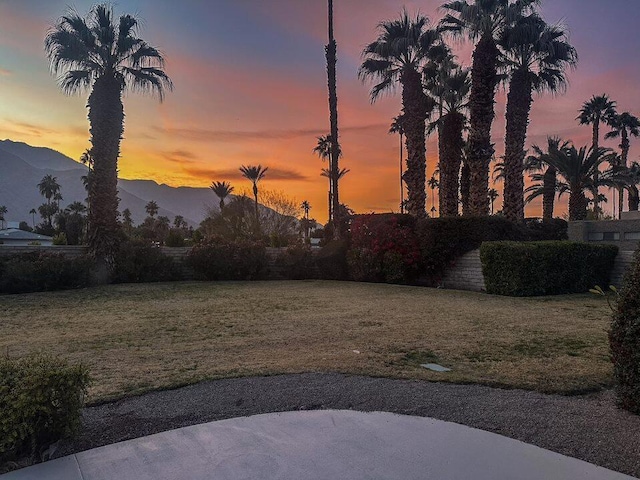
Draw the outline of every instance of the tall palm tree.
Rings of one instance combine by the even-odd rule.
[[[339,216],[340,210],[339,192],[338,183],[339,160],[341,153],[339,141],[338,122],[336,69],[337,61],[337,45],[334,37],[333,16],[333,0],[328,0],[328,43],[325,48],[326,59],[327,63],[328,94],[330,117],[330,168],[333,173],[331,180],[331,193],[332,209],[335,217]],[[335,227],[334,232],[336,239],[340,237],[340,229]],[[334,218],[334,221],[339,222],[340,218]]]
[[[495,188],[491,188],[488,192],[489,200],[490,201],[491,215],[494,215],[494,204],[498,197],[499,197],[499,193]]]
[[[55,196],[60,192],[60,186],[57,181],[57,178],[49,174],[45,175],[38,185],[39,192],[47,201],[47,205],[50,205]]]
[[[2,205],[0,207],[0,229],[4,229],[5,227],[5,216],[8,212],[8,210],[6,206]]]
[[[585,192],[589,192],[595,200],[598,194],[598,187],[612,184],[597,174],[600,165],[611,160],[612,150],[599,147],[595,149],[584,147],[577,149],[574,145],[559,151],[557,155],[551,155],[545,158],[545,162],[556,169],[559,177],[558,182],[558,191],[560,195],[569,193],[569,221],[586,220],[588,202]]]
[[[640,136],[640,120],[636,117],[628,112],[614,115],[610,122],[612,130],[605,135],[605,139],[616,138],[621,138],[620,149],[621,147],[621,162],[620,166],[626,168],[628,165],[628,155],[630,147],[630,136],[636,137]],[[620,218],[623,210],[624,194],[624,190],[621,186],[618,190],[619,198],[618,211],[618,218]]]
[[[471,215],[486,216],[489,212],[488,184],[489,180],[489,165],[495,151],[491,142],[491,128],[495,116],[494,107],[496,89],[500,78],[498,74],[499,54],[498,42],[505,30],[513,25],[519,18],[532,12],[540,0],[461,0],[445,3],[442,7],[447,13],[441,22],[441,29],[459,36],[463,34],[476,43],[474,50],[471,74],[471,89],[469,101],[470,121],[468,163],[470,174],[469,210]]]
[[[303,212],[304,233],[304,237],[307,241],[309,237],[310,222],[309,221],[309,214],[311,207],[310,203],[306,200],[305,200],[301,203],[300,208],[301,208]]]
[[[392,122],[388,133],[397,133],[399,136],[399,169],[400,191],[400,210],[401,214],[404,214],[404,198],[403,163],[403,147],[404,129],[402,125],[403,119],[403,115],[399,114],[398,116],[394,117]]]
[[[330,169],[324,168],[321,171],[321,175],[329,180],[331,186],[334,173]],[[337,177],[338,181],[342,179],[346,174],[350,172],[351,169],[343,168],[337,171]],[[331,193],[333,192],[329,191],[329,211],[330,219],[332,218],[333,208]]]
[[[159,209],[157,202],[152,200],[148,202],[145,206],[145,210],[148,215],[153,218],[158,213]]]
[[[564,90],[567,84],[565,69],[576,66],[578,58],[575,48],[568,43],[566,30],[562,27],[548,25],[537,13],[519,19],[512,28],[506,29],[500,42],[504,52],[504,60],[509,80],[509,90],[507,98],[506,117],[505,156],[504,160],[505,178],[503,197],[503,213],[507,219],[517,222],[524,222],[524,187],[523,168],[525,157],[525,145],[534,91],[539,93],[550,92],[555,94]]]
[[[317,143],[313,150],[316,154],[323,162],[329,159],[329,170],[331,170],[331,153],[334,143],[331,134],[317,137]],[[332,176],[328,176],[329,181],[328,202],[328,220],[333,221],[333,190],[334,186],[332,180],[331,181]],[[342,151],[340,145],[337,143],[338,157],[342,157]]]
[[[440,217],[458,215],[459,205],[459,178],[464,146],[463,132],[466,122],[466,117],[463,113],[467,106],[467,101],[471,86],[469,72],[451,61],[442,63],[437,69],[434,75],[425,75],[426,80],[425,85],[426,90],[436,102],[440,112],[440,117],[431,124],[430,128],[438,127],[439,166],[440,170],[439,201]]]
[[[370,93],[371,101],[375,102],[382,93],[390,91],[399,83],[402,89],[402,101],[403,125],[407,150],[407,167],[404,177],[407,188],[407,212],[421,218],[426,216],[425,206],[426,160],[425,121],[435,105],[432,99],[426,96],[422,87],[421,71],[428,59],[440,50],[438,46],[441,40],[439,32],[433,29],[428,29],[429,19],[419,14],[414,18],[410,18],[406,10],[402,10],[399,19],[386,21],[378,24],[379,37],[363,49],[363,61],[359,70],[360,80],[373,80],[375,84]]]
[[[37,212],[35,208],[32,208],[29,212],[32,216],[32,227],[35,228],[35,215]]]
[[[131,235],[133,228],[133,222],[132,215],[130,209],[127,208],[123,210],[122,214],[123,222],[122,222],[126,232],[129,235]]]
[[[599,134],[601,122],[610,126],[616,114],[616,102],[611,100],[605,93],[599,96],[594,96],[583,104],[576,119],[583,125],[592,125],[592,147],[595,151],[599,146]],[[599,195],[596,195],[594,202],[594,211],[599,211]],[[599,170],[595,175],[599,177]]]
[[[124,128],[124,110],[121,96],[127,90],[157,94],[162,102],[165,91],[173,89],[171,81],[164,71],[164,57],[159,51],[137,36],[139,23],[136,17],[126,14],[116,20],[112,8],[105,3],[92,7],[85,19],[71,10],[50,29],[45,40],[45,48],[53,72],[59,75],[59,83],[62,90],[69,94],[90,90],[88,105],[92,148],[91,153],[94,164],[92,174],[94,180],[89,183],[90,210],[89,215],[89,246],[94,256],[104,262],[108,272],[113,269],[115,252],[119,241],[117,215],[118,202],[117,191],[117,165]]]
[[[638,162],[634,162],[629,169],[630,174],[631,178],[628,189],[629,197],[628,201],[629,211],[638,211],[640,206],[640,196],[639,192],[638,185],[640,185],[640,165]]]
[[[435,216],[436,209],[435,204],[435,189],[439,187],[440,184],[438,180],[435,176],[433,176],[428,180],[427,184],[428,186],[431,190],[431,201],[432,205],[431,210],[432,217]]]
[[[231,184],[225,181],[219,182],[220,181],[215,181],[209,186],[214,193],[220,200],[219,205],[221,214],[224,210],[225,204],[225,199],[233,192],[234,188]]]
[[[255,203],[255,217],[256,225],[259,229],[258,195],[258,182],[263,179],[269,167],[264,167],[264,169],[261,165],[253,166],[246,166],[242,165],[239,169],[243,176],[244,177],[252,182],[254,199]]]
[[[569,142],[563,140],[558,137],[547,137],[547,151],[543,151],[541,147],[534,145],[532,148],[535,154],[527,157],[526,166],[526,170],[531,172],[530,177],[533,182],[525,191],[528,195],[525,200],[527,204],[541,195],[543,200],[543,221],[549,221],[553,219],[555,199],[557,188],[557,170],[547,159],[552,156],[557,156],[562,152],[569,147]]]

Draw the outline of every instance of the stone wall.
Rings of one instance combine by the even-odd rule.
[[[474,250],[457,259],[454,265],[448,269],[442,281],[442,288],[451,289],[475,291],[485,291],[485,284],[479,250]]]

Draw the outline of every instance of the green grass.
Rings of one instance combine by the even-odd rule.
[[[41,350],[88,364],[95,379],[89,398],[93,402],[215,378],[300,372],[335,372],[465,383],[476,383],[562,393],[589,391],[613,384],[606,333],[611,315],[605,301],[594,295],[527,298],[511,298],[464,292],[389,285],[322,281],[240,282],[118,285],[72,291],[1,296],[3,317],[0,323],[0,350],[14,357]],[[439,363],[453,370],[446,373],[431,372],[418,366],[426,362]]]

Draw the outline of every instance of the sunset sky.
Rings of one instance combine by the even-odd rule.
[[[140,36],[164,52],[175,89],[162,104],[150,97],[128,94],[125,98],[126,121],[119,176],[130,179],[151,179],[171,185],[207,186],[214,180],[229,180],[239,189],[247,184],[237,170],[241,164],[259,164],[270,166],[263,188],[282,190],[299,201],[310,200],[314,218],[325,221],[327,180],[319,175],[323,164],[312,152],[317,136],[329,131],[324,48],[326,41],[326,0],[121,0],[114,4],[116,13],[134,13],[144,20]],[[396,17],[404,4],[412,12],[419,10],[437,22],[441,0],[335,0],[336,37],[338,44],[338,90],[341,139],[344,155],[341,165],[352,170],[341,183],[341,200],[359,212],[398,210],[398,138],[387,133],[392,118],[400,112],[399,94],[388,96],[370,105],[367,87],[356,78],[363,45],[375,39],[377,22]],[[618,109],[640,115],[640,32],[640,4],[635,0],[545,0],[541,11],[549,23],[559,21],[568,26],[580,59],[577,71],[570,73],[570,85],[566,95],[535,97],[527,145],[544,143],[547,135],[558,135],[584,145],[590,141],[590,127],[580,127],[575,120],[580,104],[595,94],[607,93],[618,102]],[[94,1],[46,0],[0,0],[0,137],[53,148],[77,159],[89,145],[85,94],[69,98],[60,91],[44,57],[43,40],[48,27],[72,4],[83,15]],[[499,156],[503,151],[504,90],[499,92],[493,136]],[[435,137],[428,144],[428,173],[438,161]],[[463,62],[469,64],[470,44],[461,44],[457,49]],[[630,160],[640,158],[640,140],[632,142]],[[539,206],[532,205],[527,214],[539,214]],[[605,145],[617,148],[615,140]]]

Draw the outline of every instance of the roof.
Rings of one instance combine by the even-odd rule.
[[[0,230],[0,240],[8,239],[13,240],[41,241],[51,241],[53,237],[42,235],[13,228],[6,229]]]

